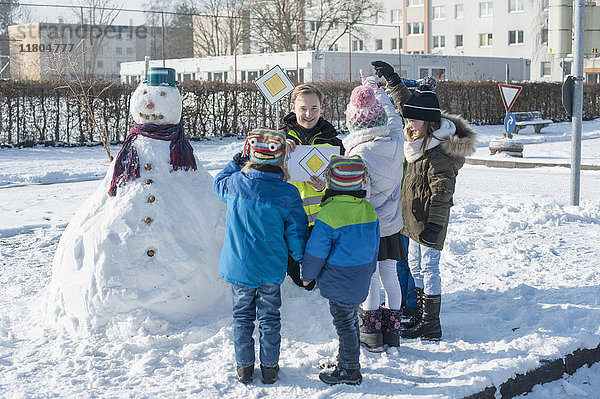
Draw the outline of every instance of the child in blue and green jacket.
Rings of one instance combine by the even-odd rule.
[[[323,371],[318,377],[327,384],[336,384],[343,383],[356,385],[362,382],[359,363],[360,347],[358,310],[360,304],[367,298],[371,278],[376,268],[380,239],[378,218],[374,207],[365,198],[367,192],[363,189],[366,177],[366,167],[360,156],[343,157],[333,155],[329,161],[327,173],[327,189],[321,203],[321,208],[307,244],[302,267],[302,277],[305,285],[315,279],[322,296],[329,299],[330,310],[339,339],[338,364],[334,371]]]
[[[234,343],[238,380],[243,383],[250,383],[253,378],[255,355],[253,335],[255,318],[259,323],[260,359],[263,384],[272,384],[277,380],[281,338],[280,334],[281,324],[279,309],[281,305],[280,287],[286,276],[288,254],[298,262],[302,261],[307,234],[308,223],[298,188],[286,182],[288,174],[284,166],[285,150],[285,132],[260,128],[249,132],[243,154],[239,154],[214,178],[214,191],[227,204],[225,241],[221,254],[219,272],[226,281],[232,284],[232,293],[234,328]]]

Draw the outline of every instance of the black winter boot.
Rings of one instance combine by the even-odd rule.
[[[407,322],[402,322],[401,327],[403,330],[412,328],[421,320],[423,311],[423,289],[416,287],[415,290],[416,303],[417,305],[416,311]]]
[[[261,364],[260,369],[261,367],[262,379],[263,384],[272,384],[276,382],[278,378],[279,366],[277,365],[273,367],[268,367]]]
[[[352,385],[359,385],[362,381],[362,376],[359,369],[345,369],[338,366],[332,371],[324,371],[319,374],[319,379],[325,383],[331,385],[340,384],[342,383]]]
[[[359,307],[359,318],[360,340],[361,344],[369,351],[374,352],[383,352],[383,338],[381,330],[382,326],[381,309],[366,311]]]
[[[251,366],[243,367],[237,367],[237,373],[239,382],[246,384],[250,383],[253,379],[254,365],[249,365]]]
[[[397,310],[385,308],[381,307],[382,315],[382,328],[383,344],[387,345],[391,347],[395,347],[399,346],[399,333],[400,329],[402,312],[401,310]]]
[[[428,340],[440,340],[442,336],[442,333],[439,316],[441,303],[441,295],[423,295],[423,315],[421,319],[414,327],[400,332],[401,337],[409,339],[420,338]]]

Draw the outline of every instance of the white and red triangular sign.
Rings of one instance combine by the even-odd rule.
[[[505,108],[507,113],[509,112],[515,101],[522,89],[522,86],[502,84],[498,84],[499,88]]]

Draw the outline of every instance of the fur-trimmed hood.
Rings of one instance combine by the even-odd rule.
[[[442,139],[440,146],[446,153],[455,158],[464,158],[474,153],[475,152],[476,134],[468,124],[466,120],[459,115],[442,113],[442,117],[452,122],[455,127],[455,132],[444,139]]]

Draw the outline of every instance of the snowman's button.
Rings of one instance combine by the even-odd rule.
[[[151,179],[146,179],[145,184],[149,185],[153,183],[153,180]]]
[[[152,167],[150,163],[145,163],[144,168],[145,166],[145,169],[149,171],[150,169],[151,171]]]
[[[153,220],[149,217],[146,217],[144,220],[144,221],[146,224],[150,224],[152,221]]]
[[[153,257],[155,255],[155,251],[151,249],[147,251],[147,255],[150,257]]]
[[[151,195],[150,197],[149,195],[147,202],[149,203],[153,203],[155,200],[155,196]]]

